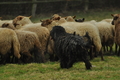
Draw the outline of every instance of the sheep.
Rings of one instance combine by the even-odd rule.
[[[20,64],[21,60],[20,62],[21,58],[20,51],[20,46],[19,41],[16,34],[13,30],[5,28],[0,28],[0,50],[1,58],[2,58],[0,62],[2,64],[6,64],[6,61],[7,57],[5,57],[11,53],[12,54],[13,53],[16,58],[17,58]]]
[[[28,31],[14,30],[16,32],[18,39],[20,43],[20,52],[23,56],[24,55],[28,57],[25,62],[32,62],[30,61],[29,60],[34,57],[32,56],[31,52],[36,51],[34,53],[36,61],[37,62],[45,62],[44,55],[40,52],[42,52],[41,49],[41,45],[38,38],[37,34],[33,32]],[[11,26],[14,27],[12,24],[8,23],[4,23],[2,26],[2,28],[11,28]],[[43,59],[39,60],[41,59],[37,59],[41,57]]]
[[[80,23],[76,22],[65,22],[61,24],[56,23],[56,24],[54,23],[56,22],[52,21],[50,23],[50,20],[47,20],[46,22],[42,22],[41,25],[45,27],[47,27],[51,32],[53,25],[55,25],[53,26],[57,25],[62,26],[64,29],[65,27],[66,32],[70,33],[74,33],[72,32],[77,31],[75,32],[81,36],[85,35],[86,32],[88,32],[90,36],[93,41],[95,47],[94,48],[96,49],[94,49],[96,53],[99,52],[100,52],[101,56],[101,60],[104,60],[103,57],[101,50],[102,47],[100,38],[99,33],[99,31],[97,27],[91,23],[87,22]],[[49,22],[48,24],[47,21],[49,21]],[[91,58],[92,60],[92,57]]]
[[[83,19],[75,19],[76,22],[84,22],[85,20],[85,18],[81,18]]]
[[[80,36],[74,34],[70,34],[66,33],[65,29],[63,27],[59,26],[54,26],[52,30],[50,31],[50,35],[54,41],[54,48],[56,53],[60,60],[60,67],[63,68],[67,68],[67,69],[72,67],[73,65],[76,61],[76,59],[82,59],[84,61],[86,68],[87,69],[91,69],[92,65],[91,64],[87,58],[87,51],[86,47],[91,46],[91,41],[89,36],[86,32],[86,34],[87,35],[83,36],[87,38],[87,41],[84,41],[84,38]]]
[[[118,56],[120,55],[120,27],[119,27],[120,24],[119,22],[120,22],[120,14],[111,14],[112,17],[113,17],[113,19],[111,23],[112,25],[115,25],[115,43],[116,43],[116,46],[119,46],[119,49],[117,53]],[[116,47],[117,48],[117,47]],[[117,50],[117,49],[116,50]]]
[[[19,26],[17,27],[22,26],[23,26],[27,24],[31,24],[32,22],[30,19],[31,15],[30,17],[22,16],[18,16],[14,18],[12,23],[14,23],[12,24],[16,27]]]
[[[14,18],[12,23],[13,23],[14,26],[18,29],[22,28],[24,26],[40,26],[42,24],[40,22],[36,23],[33,23],[30,19],[31,16],[28,17],[24,16],[18,16]]]
[[[112,52],[112,47],[114,43],[114,31],[113,26],[109,23],[103,20],[98,22],[94,21],[89,21],[92,23],[98,28],[101,40],[102,46],[104,49],[105,52],[105,46],[109,46],[110,48],[110,52]]]
[[[55,14],[49,19],[54,20],[60,20],[62,18],[66,19],[66,21],[71,22],[84,22],[85,18],[81,19],[76,19],[75,20],[76,16],[71,16],[63,17],[59,16],[61,15]],[[42,21],[41,20],[41,22],[42,22]]]
[[[68,16],[65,18],[67,22],[75,22],[75,19],[73,19],[77,16]]]
[[[104,19],[100,21],[105,21],[109,23],[113,22],[112,21],[112,19]]]
[[[47,28],[38,26],[33,26],[29,27],[31,26],[27,27],[23,26],[25,27],[20,29],[20,30],[27,31],[35,32],[38,36],[40,44],[41,44],[42,48],[42,53],[43,55],[46,51],[46,47],[49,39],[50,32]]]
[[[60,15],[56,14],[55,14],[49,19],[54,20],[58,20],[62,17]]]
[[[13,20],[0,20],[0,26],[1,28],[2,24],[6,23],[4,22],[12,23]]]
[[[24,31],[30,31],[36,33],[39,39],[39,41],[42,47],[42,54],[43,56],[46,51],[46,46],[48,42],[49,38],[50,32],[47,28],[43,27],[38,23],[34,24],[27,24],[23,26],[20,26],[16,28],[15,26],[11,27],[12,29],[16,29]],[[17,22],[16,21],[16,23],[17,23]]]
[[[71,22],[75,22],[75,17],[77,16],[71,16],[61,17],[60,15],[56,14],[55,14],[49,19],[52,20],[58,21],[62,18],[65,18],[67,20],[65,21]]]

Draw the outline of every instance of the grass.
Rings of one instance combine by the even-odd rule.
[[[120,75],[120,68],[119,70],[120,66],[119,64],[120,62],[120,57],[114,56],[104,56],[105,60],[106,61],[102,61],[101,62],[100,57],[98,57],[90,61],[92,65],[93,66],[91,70],[87,70],[86,71],[85,66],[83,62],[79,62],[75,63],[73,67],[69,69],[61,69],[59,65],[59,62],[51,62],[36,64],[38,63],[31,63],[23,65],[13,64],[8,64],[1,66],[0,67],[0,80],[94,80],[92,79],[97,80],[119,80],[120,78],[119,73]]]
[[[0,80],[119,80],[120,78],[120,57],[116,56],[110,56],[104,55],[104,57],[105,61],[101,61],[100,58],[101,57],[98,57],[90,61],[92,65],[93,66],[91,70],[86,70],[83,62],[79,62],[75,63],[73,67],[69,69],[61,69],[59,65],[59,62],[49,62],[37,64],[38,63],[31,63],[22,65],[14,64],[8,64],[0,66]],[[120,13],[120,11],[116,9],[111,10],[107,9],[109,10],[91,10],[87,12],[80,11],[74,12],[59,13],[63,16],[67,16],[70,15],[74,16],[75,14],[77,17],[78,18],[85,18],[87,22],[87,20],[94,20],[92,19],[99,21],[106,18],[112,18],[111,15],[111,14]],[[39,22],[40,19],[45,19],[50,18],[52,14],[48,14],[44,15],[40,14],[42,15],[38,15],[35,17],[30,19],[34,22]],[[109,54],[108,52],[107,54]]]

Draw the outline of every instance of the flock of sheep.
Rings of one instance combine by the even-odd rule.
[[[88,31],[91,40],[92,42],[92,47],[88,50],[90,57],[90,59],[92,59],[99,54],[100,54],[101,58],[101,60],[104,60],[103,55],[103,51],[104,53],[106,51],[109,46],[111,54],[113,50],[112,49],[114,43],[116,43],[116,45],[119,45],[119,40],[116,40],[118,35],[118,33],[116,33],[116,26],[119,22],[120,17],[116,14],[112,15],[113,17],[113,19],[104,19],[98,22],[94,20],[88,21],[84,21],[84,19],[80,19],[80,20],[75,19],[75,16],[71,16],[63,17],[57,14],[54,14],[50,19],[42,20],[38,23],[33,23],[30,19],[30,17],[22,16],[18,16],[16,17],[12,20],[0,20],[0,43],[0,55],[1,53],[0,60],[1,64],[5,64],[7,62],[13,62],[14,60],[15,58],[15,62],[17,57],[17,62],[21,63],[22,62],[27,63],[31,62],[35,62],[39,63],[42,62],[46,62],[46,54],[49,53],[50,60],[53,60],[56,56],[55,52],[54,42],[51,38],[50,33],[54,26],[62,26],[65,30],[67,33],[72,34],[75,32],[77,35],[82,36],[84,36]],[[113,23],[114,25],[110,24]],[[117,20],[116,18],[117,15]]]

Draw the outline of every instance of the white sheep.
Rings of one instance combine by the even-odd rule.
[[[20,45],[20,52],[23,56],[24,55],[28,57],[25,62],[29,62],[30,59],[34,57],[32,56],[31,52],[34,52],[35,58],[35,60],[37,56],[37,58],[36,62],[45,62],[44,55],[42,53],[42,47],[39,41],[39,39],[36,33],[28,31],[16,30],[14,28],[15,33],[16,32]],[[2,26],[2,28],[9,28],[11,29],[15,26],[13,26],[11,22],[11,24],[9,23],[4,23]],[[39,58],[41,59],[38,59]]]
[[[114,29],[113,25],[110,24],[110,22],[108,22],[108,19],[104,19],[104,20],[98,22],[94,21],[89,21],[96,26],[98,28],[101,40],[102,46],[104,49],[105,52],[105,47],[108,46],[110,47],[110,52],[112,52],[112,47],[114,43]]]
[[[0,26],[1,28],[2,24],[6,23],[4,22],[12,23],[13,20],[0,20]]]
[[[5,28],[0,28],[0,50],[1,58],[2,58],[0,62],[3,64],[7,63],[6,62],[7,57],[5,57],[10,55],[8,53],[14,54],[15,57],[20,60],[21,57],[20,52],[20,46],[18,38],[16,34],[13,30]]]

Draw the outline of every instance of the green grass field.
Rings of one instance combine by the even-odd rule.
[[[0,80],[119,80],[120,78],[120,57],[113,55],[105,55],[104,53],[104,62],[103,60],[102,62],[100,57],[98,57],[90,61],[92,65],[93,66],[91,70],[86,70],[83,62],[79,62],[75,63],[73,67],[69,69],[61,69],[59,65],[59,62],[49,62],[37,64],[38,63],[32,63],[21,65],[15,64],[11,64],[1,65],[0,68]],[[69,12],[69,14],[66,13],[65,16],[67,15],[76,15],[78,19],[79,18],[84,18],[88,21],[89,20],[94,20],[92,19],[99,21],[106,18],[112,18],[111,15],[111,14],[120,13],[120,11],[116,10],[91,10],[86,13],[87,12],[80,12],[80,11],[75,13],[71,12]],[[50,14],[46,16],[44,15],[38,15],[37,17],[33,18],[31,18],[33,22],[39,22],[40,19],[44,19],[52,17],[51,16],[51,14]],[[106,53],[109,54],[111,53]],[[62,15],[64,15],[63,13]]]
[[[0,80],[119,80],[120,78],[120,57],[114,56],[104,56],[105,60],[106,61],[102,61],[101,62],[100,57],[98,57],[90,61],[92,65],[93,66],[91,70],[87,70],[86,71],[85,66],[83,62],[79,62],[75,63],[73,67],[69,69],[61,69],[59,65],[59,62],[51,62],[36,64],[38,63],[31,63],[23,65],[13,64],[8,64],[1,66],[0,67]]]

